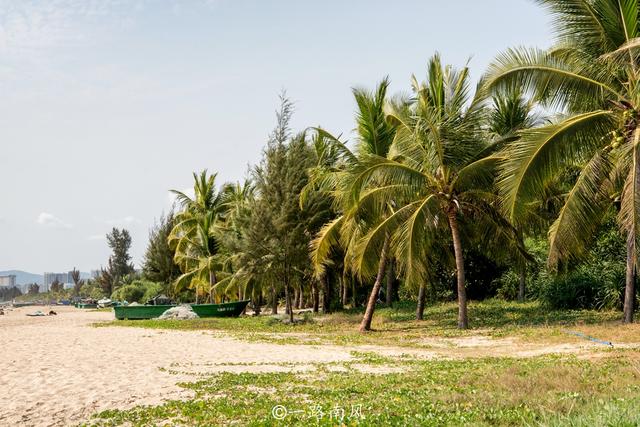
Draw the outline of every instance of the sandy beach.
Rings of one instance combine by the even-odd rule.
[[[178,382],[195,379],[191,373],[222,371],[271,371],[286,369],[280,363],[289,362],[300,364],[296,369],[304,369],[304,363],[351,360],[349,349],[323,346],[322,350],[314,346],[250,343],[222,337],[206,332],[159,331],[137,328],[103,327],[97,329],[90,324],[113,319],[113,312],[80,311],[72,307],[54,307],[58,316],[29,317],[24,314],[38,310],[46,311],[47,307],[24,307],[10,311],[0,318],[0,356],[3,368],[0,376],[0,426],[60,426],[78,423],[99,411],[111,408],[126,408],[143,404],[156,404],[166,399],[185,398],[190,396],[189,392],[177,386]],[[226,363],[253,363],[258,365],[225,366]]]
[[[545,342],[523,343],[508,337],[492,339],[480,335],[457,338],[429,338],[421,348],[362,345],[356,346],[275,344],[262,342],[247,342],[214,332],[161,330],[125,327],[93,327],[95,323],[113,320],[113,313],[78,309],[71,307],[51,307],[59,314],[55,316],[29,317],[25,315],[36,310],[49,311],[48,307],[24,307],[10,310],[0,318],[0,356],[3,368],[0,375],[0,426],[66,426],[86,421],[94,414],[106,409],[125,409],[140,405],[156,405],[167,399],[189,399],[192,392],[178,386],[180,382],[197,380],[199,375],[223,371],[236,372],[272,372],[286,370],[302,371],[315,369],[313,363],[345,362],[354,360],[353,350],[378,353],[389,356],[409,355],[423,359],[444,358],[455,359],[473,357],[531,357],[552,353],[570,353],[582,358],[596,358],[602,356],[608,347],[570,336],[563,342]],[[394,368],[377,366],[376,373],[385,373]],[[638,343],[624,343],[615,346],[637,348]],[[355,369],[368,370],[368,366],[353,365]]]

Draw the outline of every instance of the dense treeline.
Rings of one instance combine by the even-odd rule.
[[[412,77],[409,95],[389,96],[387,78],[373,90],[354,89],[356,138],[347,142],[318,127],[295,133],[289,127],[293,104],[283,95],[276,126],[258,164],[244,183],[216,187],[215,175],[195,175],[194,198],[178,192],[179,209],[167,242],[182,273],[171,288],[176,294],[190,289],[194,297],[217,301],[229,298],[250,298],[256,312],[266,305],[275,313],[281,298],[292,321],[294,309],[302,307],[328,311],[345,306],[366,306],[360,330],[369,330],[376,303],[383,298],[388,305],[400,297],[418,300],[417,318],[421,318],[425,300],[458,298],[458,327],[468,328],[467,297],[539,298],[556,307],[624,307],[624,321],[633,321],[640,198],[640,130],[637,126],[638,9],[614,1],[568,2],[542,1],[554,15],[558,42],[550,50],[512,49],[500,54],[486,72],[476,90],[472,90],[468,69],[444,65],[437,54],[430,59],[424,81]],[[545,117],[533,111],[549,112]]]
[[[369,330],[377,302],[391,305],[400,299],[417,301],[416,318],[421,319],[426,302],[458,299],[458,327],[468,328],[467,299],[494,297],[514,299],[536,298],[555,308],[622,308],[624,321],[631,323],[636,305],[637,246],[640,241],[640,135],[638,124],[639,13],[634,3],[600,0],[572,2],[540,0],[555,17],[557,41],[549,50],[513,48],[498,55],[474,90],[466,67],[459,69],[444,64],[437,53],[428,62],[424,79],[410,78],[408,94],[390,95],[388,78],[371,90],[359,88],[352,90],[356,106],[354,139],[347,141],[320,127],[295,131],[289,127],[294,108],[284,93],[260,162],[251,169],[244,182],[220,184],[207,170],[194,174],[193,197],[177,190],[175,211],[163,216],[151,231],[142,272],[134,272],[128,252],[132,239],[126,230],[113,229],[107,238],[113,253],[98,279],[76,284],[74,294],[141,301],[163,291],[180,301],[219,301],[248,298],[256,315],[266,309],[275,314],[282,305],[291,322],[295,309],[329,312],[347,307],[365,309],[360,330]]]

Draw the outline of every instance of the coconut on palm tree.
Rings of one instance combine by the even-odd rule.
[[[515,222],[525,214],[527,205],[543,195],[545,185],[568,166],[579,165],[582,170],[550,230],[549,264],[556,266],[578,260],[586,254],[590,242],[606,213],[616,201],[619,205],[618,222],[627,239],[627,268],[624,298],[624,322],[632,322],[635,302],[635,279],[640,241],[640,131],[638,127],[640,47],[640,11],[638,0],[538,0],[553,14],[557,42],[549,50],[527,49],[511,49],[500,55],[490,67],[484,81],[489,91],[517,85],[550,108],[560,110],[560,116],[551,124],[522,132],[521,138],[509,147],[499,183],[504,200],[504,211]]]

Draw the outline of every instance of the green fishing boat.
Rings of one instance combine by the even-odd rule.
[[[217,304],[190,304],[193,310],[200,318],[215,317],[237,317],[242,313],[249,302],[248,300]],[[168,310],[176,305],[130,305],[124,306],[114,307],[115,316],[117,320],[130,319],[150,319],[158,317]]]
[[[219,304],[195,304],[191,305],[194,312],[200,317],[206,318],[207,317],[237,317],[242,313],[249,302],[249,300],[244,300],[242,301],[238,301]]]
[[[97,304],[93,303],[77,303],[76,306],[77,308],[82,309],[95,309],[97,308]]]

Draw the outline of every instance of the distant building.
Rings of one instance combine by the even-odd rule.
[[[40,290],[40,292],[47,292],[50,290],[50,286],[56,281],[63,284],[74,283],[69,273],[62,273],[44,272],[44,278],[43,285]]]
[[[0,286],[12,287],[16,286],[16,275],[3,275],[5,276],[0,276]]]

